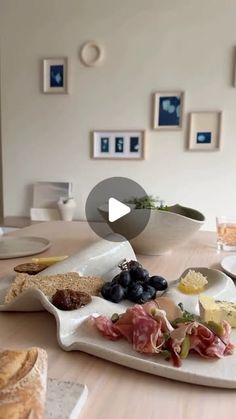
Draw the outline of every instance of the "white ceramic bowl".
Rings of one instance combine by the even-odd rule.
[[[187,242],[200,228],[204,224],[205,218],[203,214],[197,210],[176,204],[170,207],[168,211],[158,210],[151,210],[150,218],[148,223],[144,230],[136,237],[130,241],[136,253],[151,255],[159,255],[170,251],[174,248]],[[109,222],[108,213],[108,209],[104,206],[97,208],[113,231],[121,234],[125,237],[130,227],[126,217],[123,217],[115,222],[111,223]],[[132,209],[132,212],[138,216],[133,218],[138,220],[141,211],[146,211],[148,210],[136,209]]]
[[[190,267],[183,272],[179,278],[170,285],[165,296],[167,296],[174,300],[177,304],[182,303],[185,310],[195,314],[199,315],[199,303],[198,305],[199,294],[186,294],[180,291],[178,287],[181,277],[185,277],[190,269],[200,273],[208,279],[208,283],[203,292],[202,293],[211,297],[218,300],[230,301],[235,302],[236,300],[236,288],[232,279],[222,272],[218,270],[202,267]]]

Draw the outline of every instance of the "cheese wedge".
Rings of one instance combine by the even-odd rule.
[[[225,320],[234,328],[236,328],[236,303],[216,300],[206,295],[202,294],[199,297],[199,306],[200,316],[202,320],[207,321],[213,321],[219,323]]]

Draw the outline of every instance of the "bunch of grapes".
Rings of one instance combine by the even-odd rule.
[[[102,288],[101,293],[104,298],[115,303],[122,301],[123,299],[127,299],[135,303],[142,304],[156,297],[156,295],[164,292],[168,286],[166,279],[160,276],[149,276],[149,272],[145,269],[142,266],[139,262],[131,260],[130,262],[125,261],[119,265],[121,272],[113,278],[111,282],[105,283]]]

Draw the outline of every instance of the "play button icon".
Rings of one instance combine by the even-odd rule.
[[[131,240],[139,235],[145,228],[150,218],[151,210],[146,208],[138,209],[134,203],[147,196],[146,191],[136,182],[128,178],[122,177],[112,177],[104,180],[95,185],[89,194],[85,206],[86,218],[92,230],[99,236],[107,240],[118,241]],[[114,232],[118,234],[114,237]]]
[[[131,208],[118,200],[114,198],[109,198],[109,213],[108,211],[109,217],[109,221],[112,222],[113,222],[123,217],[131,212]]]

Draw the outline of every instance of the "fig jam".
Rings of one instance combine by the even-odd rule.
[[[66,289],[62,290],[57,290],[55,294],[52,297],[52,304],[61,310],[74,310],[86,305],[92,301],[90,300],[92,300],[90,295],[86,293],[77,291],[74,291],[70,289]]]

